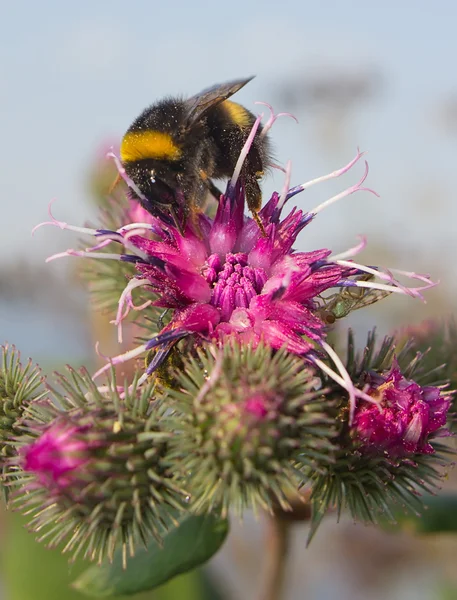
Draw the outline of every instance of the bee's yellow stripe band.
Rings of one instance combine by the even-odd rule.
[[[248,111],[242,106],[236,103],[229,100],[227,100],[222,103],[222,105],[229,115],[232,121],[241,127],[247,127],[252,125],[252,120]]]
[[[182,151],[174,142],[169,134],[157,131],[147,130],[149,131],[138,131],[128,132],[124,137],[121,144],[120,153],[122,162],[133,162],[146,159],[171,160],[169,161],[177,160],[181,157]]]

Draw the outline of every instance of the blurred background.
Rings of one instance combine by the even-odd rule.
[[[278,164],[292,160],[292,186],[342,167],[355,155],[357,147],[368,151],[370,173],[367,183],[381,198],[361,192],[329,208],[301,234],[298,250],[329,247],[337,253],[355,244],[357,234],[366,234],[369,242],[360,262],[432,274],[442,284],[427,294],[427,304],[404,297],[393,297],[352,314],[345,322],[356,328],[361,345],[367,330],[376,325],[381,333],[428,318],[446,315],[455,311],[457,235],[457,195],[455,183],[457,148],[456,4],[450,0],[370,3],[362,0],[313,2],[295,0],[218,3],[98,0],[76,2],[17,0],[3,3],[0,61],[1,167],[2,229],[0,240],[0,341],[12,342],[46,369],[92,363],[94,342],[107,332],[94,335],[87,298],[75,279],[75,258],[44,264],[46,256],[77,244],[77,238],[57,229],[41,229],[31,238],[32,226],[47,219],[47,203],[56,197],[53,212],[58,219],[80,225],[95,216],[94,188],[106,149],[118,140],[142,109],[164,95],[191,95],[215,83],[254,74],[258,75],[235,99],[254,112],[265,110],[253,102],[266,101],[278,111],[291,111],[299,120],[280,118],[271,132]],[[456,542],[453,538],[422,539],[385,533],[344,522],[337,526],[329,519],[306,550],[306,526],[296,528],[286,600],[366,599],[457,599]],[[1,515],[0,579],[5,600],[35,600],[80,597],[66,588],[80,567],[68,568],[63,558],[36,545],[19,519]],[[205,576],[190,576],[147,598],[206,599],[241,599],[254,597],[262,551],[262,523],[247,518],[243,526],[237,523],[223,551],[211,563]],[[358,180],[364,170],[361,163],[346,176],[296,196],[299,207],[308,210]],[[265,196],[284,185],[281,172],[276,170],[264,185]],[[110,354],[108,337],[102,350]]]

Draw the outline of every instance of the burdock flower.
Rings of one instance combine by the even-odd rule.
[[[58,493],[71,486],[85,471],[81,471],[88,461],[93,444],[84,435],[89,431],[89,427],[81,427],[72,423],[71,419],[61,418],[52,423],[35,441],[21,448],[24,470],[35,474],[38,484],[47,488],[51,494]]]
[[[368,386],[365,392],[376,400],[376,404],[370,404],[361,400],[356,408],[352,430],[352,436],[361,442],[361,447],[366,451],[381,453],[394,458],[417,454],[430,454],[434,452],[430,439],[437,436],[450,435],[449,431],[444,428],[450,403],[450,395],[442,395],[442,390],[436,387],[428,386],[422,387],[415,382],[406,379],[402,374],[396,361],[387,375],[377,374],[370,374]]]
[[[312,536],[328,507],[336,507],[339,515],[346,506],[356,520],[376,522],[381,513],[385,519],[390,517],[392,505],[396,504],[420,514],[422,508],[421,493],[433,493],[436,489],[444,467],[450,464],[446,456],[451,451],[443,442],[443,438],[450,435],[447,424],[451,395],[443,385],[421,385],[417,382],[423,378],[431,380],[421,353],[411,356],[409,348],[397,349],[393,337],[386,337],[378,348],[373,331],[369,335],[362,353],[355,353],[353,334],[349,332],[346,369],[354,384],[365,392],[366,398],[358,398],[351,424],[348,403],[331,379],[322,382],[331,388],[327,395],[335,407],[333,415],[338,432],[333,441],[335,448],[332,461],[318,473],[312,473],[312,500],[314,511]]]
[[[176,388],[169,391],[176,429],[179,433],[171,442],[175,452],[177,472],[185,479],[190,495],[190,509],[201,512],[221,509],[224,514],[231,508],[241,514],[245,508],[264,509],[271,510],[274,503],[279,502],[284,510],[288,509],[287,491],[295,490],[306,481],[309,471],[319,471],[323,464],[327,465],[332,445],[328,439],[334,435],[334,421],[327,415],[328,403],[315,369],[305,366],[300,358],[282,350],[273,355],[269,346],[261,344],[254,350],[252,346],[233,341],[221,348],[211,344],[199,350],[195,359],[187,359],[177,375]]]
[[[331,250],[325,248],[307,252],[296,252],[293,247],[299,234],[321,210],[339,199],[361,190],[369,169],[358,183],[306,213],[294,207],[285,218],[282,214],[285,205],[294,195],[316,183],[337,177],[348,171],[363,155],[359,153],[348,165],[330,174],[288,190],[289,176],[282,194],[275,193],[259,213],[265,233],[260,230],[255,220],[244,215],[245,197],[243,187],[235,174],[229,183],[226,194],[221,196],[214,219],[201,214],[193,221],[188,222],[182,235],[180,229],[153,217],[151,223],[132,223],[113,231],[71,227],[52,218],[52,225],[96,236],[99,244],[84,251],[69,250],[50,258],[69,255],[113,259],[135,265],[137,274],[128,284],[120,297],[116,321],[121,335],[121,323],[133,305],[132,292],[137,288],[149,290],[151,304],[171,311],[168,323],[144,345],[113,358],[94,377],[116,364],[140,355],[153,348],[159,349],[149,364],[145,377],[155,369],[179,340],[191,336],[196,342],[209,341],[225,343],[227,339],[255,345],[262,341],[274,349],[284,348],[291,353],[302,356],[330,373],[330,369],[321,361],[322,349],[329,351],[325,342],[328,323],[324,316],[325,300],[322,295],[333,289],[363,288],[368,295],[371,291],[395,292],[421,298],[421,291],[434,285],[426,276],[404,273],[425,283],[422,287],[407,288],[394,279],[392,269],[385,272],[347,260],[366,246],[364,241],[339,256],[331,256]],[[352,409],[355,404],[355,395],[364,393],[355,390],[345,372],[334,373],[336,379],[350,393]],[[97,253],[97,248],[111,242],[121,244],[125,250],[119,254]],[[134,186],[119,165],[120,172],[129,186]],[[337,369],[342,367],[340,360]]]
[[[32,517],[29,524],[32,530],[44,532],[39,539],[53,546],[65,543],[64,551],[71,552],[73,560],[77,555],[100,561],[106,556],[112,559],[115,548],[122,547],[125,561],[128,552],[132,554],[136,545],[146,542],[151,535],[159,539],[167,527],[176,521],[174,517],[183,507],[186,494],[173,479],[174,468],[170,460],[170,442],[173,434],[166,427],[167,418],[154,402],[154,390],[151,383],[138,388],[138,375],[127,391],[118,387],[112,378],[108,386],[97,389],[87,372],[69,369],[69,378],[59,377],[59,385],[65,389],[65,397],[50,387],[50,398],[31,405],[23,419],[20,432],[10,443],[16,454],[9,459],[10,497],[12,507]]]

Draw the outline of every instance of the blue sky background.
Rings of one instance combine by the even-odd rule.
[[[90,215],[85,175],[103,140],[119,138],[143,107],[166,94],[192,94],[216,82],[256,74],[257,78],[237,95],[237,100],[256,111],[255,100],[270,101],[277,111],[289,109],[281,103],[279,91],[281,84],[319,74],[356,72],[372,68],[381,71],[383,84],[378,96],[353,111],[346,122],[341,144],[333,148],[322,142],[319,121],[314,110],[298,110],[299,126],[289,119],[279,120],[272,133],[279,162],[293,160],[293,185],[339,167],[352,158],[358,145],[369,152],[370,173],[368,183],[382,195],[380,200],[367,194],[356,195],[323,214],[301,238],[301,248],[329,245],[338,250],[353,244],[355,234],[367,232],[374,241],[400,242],[403,255],[395,262],[422,270],[429,270],[430,254],[444,254],[449,265],[454,264],[456,219],[455,172],[457,137],[448,136],[440,122],[440,105],[457,90],[455,61],[457,54],[457,4],[450,1],[343,1],[310,2],[286,0],[281,3],[235,0],[230,3],[182,2],[81,0],[74,2],[16,0],[3,7],[0,61],[0,109],[3,137],[0,146],[0,180],[3,220],[0,260],[7,261],[18,252],[41,262],[49,252],[66,248],[73,243],[68,233],[50,229],[39,231],[32,241],[29,230],[39,221],[45,220],[48,200],[58,198],[54,210],[57,217],[79,224]],[[309,208],[358,179],[363,167],[334,185],[328,184],[301,197],[299,205]],[[264,184],[267,192],[283,183],[279,172]]]

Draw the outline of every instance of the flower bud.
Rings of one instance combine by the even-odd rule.
[[[271,509],[274,501],[287,510],[288,504],[285,491],[299,487],[306,480],[308,469],[318,469],[327,462],[331,445],[328,440],[333,434],[332,423],[325,414],[327,404],[314,371],[300,358],[282,351],[273,353],[271,348],[261,345],[257,349],[232,343],[220,349],[210,346],[200,350],[197,359],[185,361],[184,369],[177,376],[179,388],[169,392],[175,401],[175,416],[182,432],[174,440],[176,456],[181,456],[180,467],[191,495],[191,505],[197,512],[220,507],[224,515],[231,507],[241,514],[245,507]]]
[[[20,353],[13,347],[7,345],[2,348],[2,362],[0,366],[0,451],[3,456],[7,451],[4,443],[17,429],[17,425],[25,408],[30,401],[35,400],[42,396],[44,391],[40,389],[42,381],[42,375],[40,369],[29,360],[24,368],[20,361]]]
[[[6,458],[15,454],[14,450],[8,442],[12,437],[19,432],[19,424],[25,409],[31,401],[37,400],[43,395],[44,391],[42,387],[42,375],[40,369],[29,360],[24,367],[20,361],[20,353],[13,347],[7,345],[2,348],[2,361],[0,365],[0,469],[2,476],[1,490],[6,503],[8,496],[8,488],[3,484],[9,470]]]
[[[70,551],[74,558],[81,553],[93,560],[101,561],[106,554],[112,560],[114,549],[121,544],[126,557],[127,547],[131,554],[137,542],[145,542],[151,534],[160,539],[161,533],[173,519],[171,513],[180,510],[185,493],[173,483],[169,451],[170,434],[164,425],[166,419],[152,402],[154,390],[151,384],[138,389],[133,385],[120,396],[121,390],[112,384],[101,390],[96,388],[87,373],[70,370],[70,381],[62,377],[60,382],[68,394],[64,397],[53,390],[57,400],[63,400],[64,408],[59,410],[50,400],[34,404],[23,423],[23,435],[16,437],[17,455],[10,462],[14,471],[12,502],[13,507],[32,515],[31,528],[36,531],[44,531],[40,539],[47,540],[51,547],[66,541],[64,551]]]

